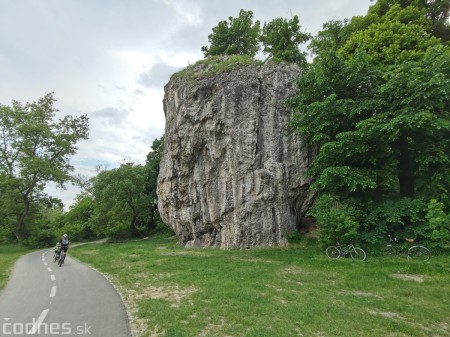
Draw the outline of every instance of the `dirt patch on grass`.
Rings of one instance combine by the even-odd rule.
[[[299,267],[295,266],[289,266],[282,270],[282,274],[295,275],[307,275],[311,274],[310,272],[306,271],[303,269]]]
[[[373,293],[360,291],[350,292],[348,292],[344,291],[346,292],[341,292],[341,294],[346,295],[351,295],[361,297],[369,297],[376,298],[381,300],[384,298],[379,295]]]
[[[187,300],[189,304],[194,304],[190,300],[191,295],[199,289],[192,287],[187,287],[183,288],[178,285],[170,285],[168,286],[162,286],[158,287],[154,286],[148,286],[142,289],[136,290],[128,290],[128,299],[133,302],[136,302],[143,299],[163,299],[173,303],[170,305],[173,307],[180,307],[182,301],[186,301]]]
[[[258,258],[254,258],[238,257],[231,257],[231,259],[239,261],[247,262],[258,263],[274,263],[278,261],[262,259]]]
[[[173,285],[169,286],[164,286],[160,287],[150,286],[140,289],[129,289],[124,287],[120,287],[121,292],[125,295],[124,297],[130,317],[130,325],[133,337],[140,337],[149,332],[149,337],[156,337],[163,336],[165,332],[158,326],[154,326],[152,330],[149,326],[149,319],[141,318],[138,317],[138,301],[145,299],[163,299],[172,302],[171,306],[176,308],[181,306],[183,301],[188,301],[189,304],[194,304],[190,300],[190,295],[199,289],[192,287],[183,288],[178,285]],[[134,285],[140,286],[139,281]]]
[[[383,312],[372,310],[368,310],[369,314],[380,316],[391,319],[397,319],[401,320],[405,319],[399,314],[394,312]]]
[[[394,278],[395,278],[406,281],[413,281],[418,283],[422,283],[425,281],[425,277],[422,275],[401,274],[391,274],[390,276]]]
[[[170,279],[173,275],[173,273],[163,272],[159,273],[149,272],[143,272],[135,274],[135,277],[139,279],[146,280],[157,281],[166,280]],[[140,287],[141,283],[138,281],[134,284],[139,287]]]
[[[174,251],[158,253],[159,255],[164,256],[183,256],[187,255],[202,256],[207,254],[201,252],[195,251],[183,250],[179,250],[181,251]],[[163,251],[165,250],[160,250]]]

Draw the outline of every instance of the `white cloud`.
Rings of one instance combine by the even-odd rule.
[[[164,86],[170,79],[170,75],[181,69],[181,67],[173,67],[163,62],[158,62],[153,65],[150,69],[141,73],[138,78],[137,82],[145,87],[151,87],[160,88]]]

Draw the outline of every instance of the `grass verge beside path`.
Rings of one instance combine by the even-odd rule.
[[[4,288],[9,278],[10,273],[15,262],[20,256],[24,254],[32,251],[32,249],[16,245],[1,245],[0,248],[0,290]]]
[[[307,241],[285,248],[272,248],[247,250],[185,249],[177,246],[175,240],[161,235],[148,240],[115,244],[95,244],[74,248],[70,251],[76,258],[88,263],[108,276],[119,289],[132,313],[132,326],[136,336],[192,337],[242,337],[336,336],[345,337],[376,336],[408,337],[450,336],[449,286],[450,282],[450,269],[448,256],[434,256],[427,262],[408,260],[403,257],[372,257],[369,251],[367,261],[354,263],[351,259],[329,260],[315,244]]]

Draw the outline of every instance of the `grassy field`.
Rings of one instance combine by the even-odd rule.
[[[118,288],[132,313],[132,326],[136,336],[194,337],[235,337],[338,336],[342,337],[367,336],[429,337],[450,336],[450,268],[448,256],[434,256],[427,262],[408,260],[404,257],[372,257],[370,251],[365,262],[354,262],[348,259],[330,260],[316,246],[315,242],[308,241],[285,248],[256,249],[250,250],[186,249],[177,246],[174,239],[161,236],[144,241],[113,244],[98,244],[81,246],[70,250],[74,256],[106,274]]]
[[[31,249],[23,247],[16,245],[1,245],[0,248],[0,290],[5,286],[9,278],[10,272],[12,268],[15,261],[22,255],[26,253],[31,251]]]

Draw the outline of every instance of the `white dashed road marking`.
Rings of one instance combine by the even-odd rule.
[[[33,325],[31,329],[31,330],[28,331],[28,334],[34,334],[38,331],[40,326],[43,322],[47,315],[49,311],[49,309],[44,309],[41,314],[34,324]]]
[[[51,290],[50,295],[51,298],[55,296],[56,292],[56,286],[52,286]]]
[[[53,281],[57,280],[55,278],[55,275],[51,274],[53,275],[50,275],[51,280]]]

